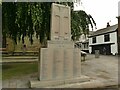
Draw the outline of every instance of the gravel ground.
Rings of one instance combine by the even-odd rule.
[[[95,56],[93,55],[87,55],[86,61],[82,62],[82,68],[81,66],[82,71],[82,75],[85,75],[90,77],[91,79],[95,80],[106,81],[104,82],[111,85],[112,83],[117,85],[118,83],[118,57],[116,56],[106,56],[100,55],[100,57],[99,58],[95,58]],[[34,74],[30,74],[22,77],[15,77],[11,79],[8,80],[4,80],[2,83],[2,87],[5,88],[28,88],[29,86],[29,82],[30,80],[34,80],[37,79],[37,73],[32,73]]]

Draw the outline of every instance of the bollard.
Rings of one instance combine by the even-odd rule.
[[[95,58],[99,58],[99,50],[95,50]]]

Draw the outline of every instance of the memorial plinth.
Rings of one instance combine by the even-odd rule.
[[[41,60],[40,65],[41,63],[40,67],[41,65],[40,72],[40,80],[57,80],[73,78],[77,76],[81,76],[81,70],[80,51],[77,49],[73,49],[57,48],[42,48],[41,51]]]
[[[74,48],[74,44],[71,40],[71,36],[70,21],[70,7],[62,5],[56,4],[52,4],[51,24],[51,39],[52,40],[48,41],[47,48],[41,48],[40,58],[39,63],[39,81],[31,81],[30,83],[32,88],[39,87],[39,88],[42,87],[54,86],[59,85],[73,83],[77,83],[82,82],[88,80],[88,77],[82,76],[81,73],[81,56],[80,49],[76,48]]]

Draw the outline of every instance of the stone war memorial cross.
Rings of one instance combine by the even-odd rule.
[[[63,5],[53,3],[52,5],[51,22],[51,40],[49,41],[48,42],[47,48],[41,48],[39,64],[38,70],[39,68],[39,80],[35,81],[30,81],[30,84],[31,88],[39,88],[52,87],[56,87],[61,85],[65,85],[63,86],[73,83],[73,84],[76,83],[84,82],[89,80],[89,77],[81,75],[81,58],[80,49],[76,48],[74,48],[74,42],[71,41],[71,22],[70,18],[71,20],[70,12],[71,14],[70,7]],[[72,87],[74,87],[73,85]],[[62,89],[62,86],[61,87]]]
[[[71,40],[71,36],[70,21],[70,8],[62,5],[57,6],[59,5],[54,5],[51,7],[55,10],[52,11],[52,14],[51,19],[52,17],[51,24],[51,40],[58,40],[56,41],[61,40],[66,40],[70,41]]]

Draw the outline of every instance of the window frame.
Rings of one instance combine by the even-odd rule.
[[[96,37],[93,37],[92,39],[92,43],[96,43]]]
[[[105,34],[104,37],[104,42],[109,42],[110,40],[110,34]]]

